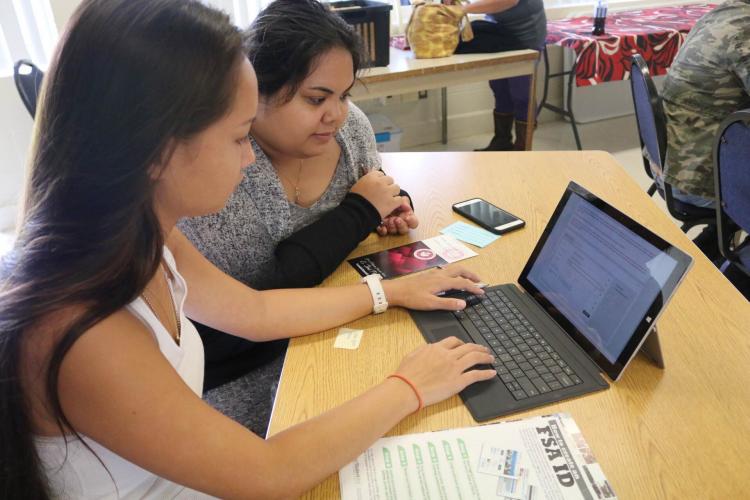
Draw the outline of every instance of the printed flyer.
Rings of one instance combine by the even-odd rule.
[[[382,438],[353,462],[339,472],[342,500],[402,500],[423,499],[448,500],[458,499],[477,500],[484,499],[507,500],[557,499],[613,499],[617,498],[571,415],[561,413],[481,426],[427,433]]]
[[[355,258],[348,261],[362,277],[371,274],[379,274],[385,278],[392,278],[459,261],[477,255],[477,253],[462,244],[454,237],[450,235],[442,235]]]

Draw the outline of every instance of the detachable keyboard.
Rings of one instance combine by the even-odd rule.
[[[509,297],[500,290],[488,290],[478,303],[454,314],[469,332],[467,323],[471,323],[493,350],[496,357],[493,363],[499,377],[516,400],[521,400],[562,388],[581,384],[582,380],[542,336],[512,302]]]

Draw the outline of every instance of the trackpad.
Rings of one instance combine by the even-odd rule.
[[[454,336],[465,342],[474,342],[460,325],[456,324],[453,326],[449,326],[432,329],[429,332],[429,340],[434,343],[449,337]]]

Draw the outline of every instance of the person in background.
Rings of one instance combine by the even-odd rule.
[[[487,14],[485,20],[476,20],[471,23],[475,38],[468,42],[460,41],[455,53],[486,53],[525,49],[542,50],[547,34],[543,0],[477,0],[467,4],[460,4],[466,14]],[[493,114],[494,134],[488,146],[477,151],[492,151],[525,150],[528,124],[531,76],[520,76],[511,78],[491,80],[489,84],[495,100]],[[515,121],[515,143],[512,137]],[[454,3],[450,0],[444,3]]]
[[[277,0],[261,11],[243,35],[245,52],[255,68],[261,100],[249,142],[256,158],[221,213],[180,221],[179,228],[205,257],[224,272],[256,290],[314,286],[330,275],[358,244],[375,230],[381,235],[405,233],[419,224],[406,193],[401,191],[402,202],[395,210],[391,207],[393,180],[383,174],[371,125],[364,114],[349,101],[349,92],[365,59],[360,39],[351,26],[316,0]],[[206,401],[263,436],[265,432],[287,344],[286,340],[260,344],[227,335],[199,324],[198,328],[206,348]]]
[[[72,16],[45,77],[19,230],[12,250],[0,263],[0,490],[4,498],[267,498],[294,498],[349,462],[406,415],[457,393],[470,383],[494,376],[496,372],[471,368],[493,361],[487,349],[454,338],[421,347],[404,359],[392,375],[357,398],[265,441],[202,402],[203,350],[200,338],[186,314],[221,330],[255,341],[314,333],[360,317],[373,310],[373,299],[365,283],[336,288],[256,291],[227,276],[205,259],[174,226],[178,219],[221,210],[254,157],[247,137],[258,111],[257,79],[242,50],[240,34],[225,15],[194,0],[84,0]],[[463,301],[435,296],[442,290],[461,287],[480,294],[476,276],[455,266],[381,284],[390,304],[419,309],[461,309]],[[401,205],[398,187],[390,182],[390,201],[383,203],[388,214]]]
[[[668,71],[662,92],[663,104],[667,120],[667,147],[665,160],[664,179],[672,185],[674,197],[680,201],[699,207],[714,207],[715,193],[712,151],[715,136],[722,121],[733,112],[750,106],[750,0],[727,0],[702,17],[693,27]],[[708,226],[694,241],[710,259],[715,259],[719,256],[716,226]]]

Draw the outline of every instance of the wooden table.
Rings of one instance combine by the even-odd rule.
[[[535,96],[535,71],[539,53],[534,50],[523,50],[484,54],[460,54],[442,58],[426,59],[416,59],[411,51],[406,51],[390,47],[390,64],[386,67],[377,67],[363,70],[361,77],[352,90],[351,95],[354,100],[361,100],[432,89],[441,88],[442,104],[442,142],[447,143],[447,86],[464,84],[525,75],[531,75],[530,95]],[[531,149],[535,116],[535,108],[534,99],[530,99],[528,116],[530,124],[527,128],[527,149]]]
[[[659,333],[667,369],[661,370],[638,355],[621,379],[608,390],[518,414],[518,417],[568,411],[574,417],[620,499],[687,498],[747,498],[750,482],[750,305],[606,152],[535,152],[531,153],[384,153],[384,167],[412,195],[422,224],[408,236],[379,239],[373,235],[355,250],[355,256],[438,234],[438,230],[459,219],[451,210],[451,203],[480,195],[526,220],[526,228],[505,235],[464,263],[491,284],[515,281],[570,179],[576,181],[692,255],[696,262],[659,321]],[[347,326],[366,329],[358,351],[333,349],[336,329],[290,342],[270,429],[272,434],[325,411],[361,393],[395,369],[403,355],[422,344],[423,339],[405,311],[396,309],[377,316],[368,316]],[[390,434],[401,434],[476,425],[457,396],[402,421]],[[335,474],[305,497],[310,498],[339,498],[338,478]],[[348,264],[343,264],[323,285],[353,284],[359,277]]]

